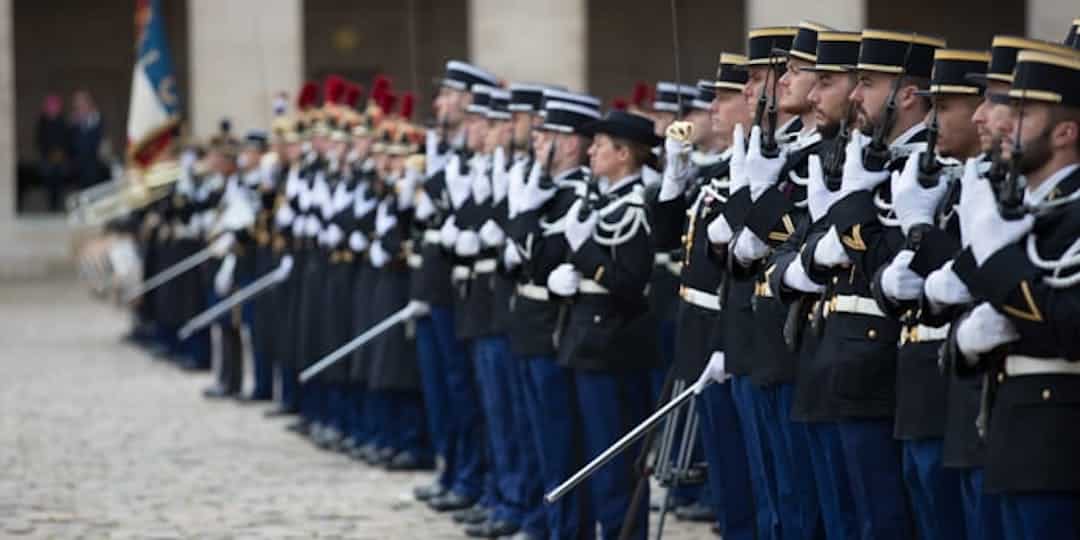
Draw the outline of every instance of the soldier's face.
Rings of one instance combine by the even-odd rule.
[[[485,143],[485,152],[493,152],[497,147],[501,147],[505,148],[509,145],[513,131],[511,121],[499,120],[490,120]]]
[[[749,68],[749,76],[748,81],[743,90],[743,96],[749,109],[751,117],[751,121],[757,121],[754,117],[756,113],[756,106],[761,94],[762,90],[771,78],[769,74],[770,70],[769,66],[754,66]]]
[[[850,96],[856,111],[856,126],[865,134],[870,135],[880,120],[890,93],[895,75],[872,72],[862,71],[858,75],[857,83]]]
[[[814,86],[817,80],[816,73],[809,71],[804,71],[803,68],[813,66],[810,62],[796,58],[790,58],[787,63],[786,70],[778,82],[779,86],[778,107],[785,113],[799,115],[811,111],[811,105],[808,99],[808,94]]]
[[[603,134],[596,134],[588,151],[590,159],[590,167],[596,177],[605,177],[612,181],[620,180],[615,175],[619,174],[625,164],[629,159],[629,150],[625,148],[620,148],[616,146],[610,136]]]
[[[820,72],[817,76],[817,81],[808,94],[807,99],[813,108],[815,121],[818,130],[827,136],[832,136],[839,128],[839,124],[843,121],[849,110],[849,97],[854,85],[852,77],[844,73]]]
[[[460,124],[463,119],[465,108],[471,100],[471,94],[463,91],[447,87],[441,87],[438,95],[435,100],[435,107],[438,123],[453,126]]]
[[[990,152],[993,148],[996,141],[1009,138],[1011,129],[1011,111],[1008,105],[994,103],[989,96],[996,94],[1007,94],[1010,84],[998,81],[988,81],[985,96],[973,113],[971,120],[975,126],[978,134],[980,146],[983,152]]]
[[[686,115],[685,120],[692,123],[694,127],[693,133],[691,141],[696,144],[702,141],[709,139],[713,135],[712,126],[712,122],[710,112],[697,109],[693,109]]]
[[[370,136],[353,137],[353,150],[361,157],[367,156],[370,150],[373,140]]]
[[[659,136],[663,137],[667,128],[675,119],[675,113],[664,111],[654,111],[651,115],[654,121],[654,133]]]
[[[934,105],[937,110],[937,119],[939,126],[937,149],[941,155],[956,158],[961,160],[972,157],[980,151],[980,144],[978,132],[971,120],[973,114],[979,103],[979,98],[971,96],[937,96]]]
[[[248,146],[243,149],[237,159],[237,163],[242,169],[246,171],[254,169],[259,163],[262,154],[257,148]]]
[[[515,146],[519,148],[523,148],[529,144],[533,119],[533,114],[526,112],[512,112],[512,133]]]
[[[466,133],[466,145],[471,151],[478,152],[483,151],[488,129],[488,120],[482,116],[474,114],[468,114],[465,119]]]
[[[286,150],[285,154],[287,158],[291,163],[295,163],[301,158],[303,151],[303,147],[301,143],[297,141],[298,142],[290,142],[286,144]]]
[[[750,122],[750,108],[742,93],[731,90],[719,88],[711,105],[710,112],[710,118],[713,132],[721,139],[721,144],[725,147],[730,144],[732,132],[736,124],[743,124],[745,128]]]

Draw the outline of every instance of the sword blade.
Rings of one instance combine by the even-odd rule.
[[[237,291],[225,299],[189,320],[178,332],[178,337],[182,340],[186,339],[198,331],[213,323],[218,317],[237,305],[243,304],[265,290],[270,288],[285,280],[291,270],[283,271],[279,268],[263,276]]]
[[[337,349],[300,373],[299,379],[301,384],[305,383],[321,372],[386,331],[411,317],[414,311],[413,306],[408,306],[396,312]]]
[[[215,252],[213,243],[211,245],[197,252],[146,280],[123,298],[123,303],[129,303],[149,292],[202,264],[214,256]]]

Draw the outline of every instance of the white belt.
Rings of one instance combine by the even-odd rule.
[[[550,297],[550,293],[546,287],[530,283],[525,284],[519,284],[517,287],[517,292],[520,296],[537,301],[549,301]]]
[[[947,324],[941,327],[932,327],[921,324],[914,327],[906,327],[901,330],[900,345],[907,343],[921,343],[945,340],[948,336],[950,325]]]
[[[424,231],[422,239],[424,243],[433,244],[437,244],[441,243],[441,235],[439,230],[435,229],[429,229]]]
[[[588,279],[584,279],[580,281],[577,291],[582,294],[609,294],[610,291],[595,281]]]
[[[1011,355],[1006,358],[1005,371],[1008,376],[1016,376],[1050,374],[1057,374],[1080,375],[1080,362],[1074,362],[1059,358],[1040,358],[1017,355]]]
[[[422,265],[423,259],[420,254],[413,253],[408,256],[407,261],[408,266],[413,269],[419,269]]]
[[[496,259],[492,258],[487,259],[480,259],[474,262],[473,271],[478,274],[495,272],[497,265]]]
[[[837,295],[832,298],[829,307],[830,312],[847,313],[860,314],[885,318],[885,314],[880,309],[876,302],[873,298],[862,297],[853,295]]]
[[[451,276],[452,280],[456,281],[463,280],[469,280],[471,273],[471,269],[467,266],[459,266],[461,265],[452,267],[452,272]]]
[[[688,303],[699,307],[713,311],[720,311],[720,305],[719,296],[685,286],[681,286],[679,292],[681,298]]]

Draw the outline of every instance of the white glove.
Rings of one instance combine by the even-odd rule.
[[[960,322],[956,332],[956,338],[958,347],[968,363],[973,365],[979,355],[992,351],[999,346],[1019,339],[1020,335],[1011,322],[1004,316],[999,313],[988,303],[980,303],[970,314]]]
[[[756,201],[771,187],[778,182],[780,172],[786,161],[786,148],[781,147],[778,157],[768,158],[762,155],[761,143],[762,131],[759,126],[754,126],[751,131],[748,149],[745,162],[746,172],[750,187],[752,200]]]
[[[662,182],[661,174],[649,165],[643,165],[641,168],[642,180],[643,184],[647,187],[658,185]]]
[[[221,235],[211,243],[213,254],[219,258],[226,256],[235,242],[235,236],[230,232]]]
[[[566,218],[566,227],[564,233],[571,250],[575,252],[579,250],[584,243],[592,236],[597,222],[599,218],[599,214],[594,210],[590,209],[584,220],[579,220],[579,214],[585,203],[579,198],[569,209]]]
[[[368,190],[364,189],[357,189],[355,192],[355,196],[353,209],[355,218],[362,218],[375,209],[379,202],[377,198],[370,196]]]
[[[285,255],[281,260],[278,267],[274,271],[276,274],[278,280],[282,280],[288,277],[293,267],[294,262],[291,255]]]
[[[512,219],[522,212],[521,207],[522,207],[526,180],[526,170],[528,166],[528,160],[520,159],[513,163],[508,174],[508,215]]]
[[[456,239],[454,246],[454,251],[456,255],[463,257],[474,257],[480,252],[480,240],[477,234],[470,230],[461,230]]]
[[[746,141],[744,128],[740,122],[734,128],[732,138],[732,153],[729,162],[729,193],[734,194],[743,188],[748,186],[749,182],[746,172]]]
[[[783,275],[783,284],[789,288],[798,291],[806,293],[819,293],[823,291],[825,287],[811,280],[807,274],[803,265],[801,257],[795,257],[792,263],[788,265]]]
[[[369,258],[373,267],[377,268],[381,268],[389,262],[391,256],[382,246],[380,241],[377,240],[371,244],[369,251]]]
[[[458,235],[461,231],[456,227],[455,216],[451,215],[443,224],[440,230],[440,240],[443,247],[448,250],[453,248],[457,240]]]
[[[219,296],[224,297],[232,289],[236,264],[236,256],[230,253],[223,261],[215,275],[214,282],[215,291]]]
[[[394,228],[397,224],[397,216],[390,211],[390,207],[389,200],[384,200],[378,207],[376,212],[375,227],[376,235],[381,237]]]
[[[419,171],[408,166],[404,172],[403,177],[398,181],[396,193],[397,204],[398,210],[404,210],[410,208],[414,201],[416,190],[422,179]]]
[[[307,216],[306,222],[304,226],[304,232],[307,237],[316,238],[321,229],[321,223],[317,216],[312,214]]]
[[[732,377],[732,376],[725,371],[725,353],[720,351],[714,351],[711,355],[707,365],[703,371],[695,387],[695,394],[700,394],[702,390],[706,387],[706,381],[710,380],[717,383],[724,383]]]
[[[414,217],[420,221],[426,221],[435,213],[436,209],[427,192],[422,190],[417,193],[415,202]]]
[[[359,231],[353,231],[349,237],[349,246],[352,251],[356,253],[360,253],[367,249],[369,242],[366,236]]]
[[[665,165],[658,200],[662,202],[670,201],[683,193],[692,174],[690,156],[693,146],[689,140],[693,126],[690,122],[678,121],[668,126],[664,143]]]
[[[471,179],[471,193],[474,201],[478,204],[485,204],[492,195],[493,189],[487,173],[483,168],[476,168],[472,170]]]
[[[582,279],[581,275],[572,264],[564,263],[555,268],[548,277],[547,282],[547,286],[550,291],[561,296],[571,296],[575,295]]]
[[[331,249],[337,247],[344,238],[344,233],[337,224],[331,223],[324,232],[325,245]]]
[[[748,229],[743,229],[736,241],[733,252],[737,260],[745,266],[768,255],[769,251],[767,244],[760,240],[754,232]]]
[[[282,204],[275,213],[275,224],[280,229],[285,229],[291,226],[295,217],[295,213],[289,204]]]
[[[291,226],[291,230],[292,236],[298,238],[302,236],[307,220],[303,216],[299,219],[294,219]]]
[[[407,306],[408,308],[412,310],[411,317],[414,319],[426,316],[430,314],[430,305],[426,302],[415,300],[411,300]]]
[[[953,270],[953,261],[949,260],[940,268],[930,273],[924,284],[924,294],[934,307],[940,307],[966,304],[975,300],[967,286]]]
[[[508,159],[505,150],[500,146],[495,149],[492,159],[491,186],[493,202],[498,205],[506,198],[509,187],[509,172],[507,168]]]
[[[871,138],[853,129],[850,140],[845,150],[845,161],[843,169],[840,193],[841,199],[856,191],[867,191],[872,190],[882,183],[890,178],[890,173],[887,169],[875,172],[866,170],[862,159],[863,149],[870,144]]]
[[[893,300],[902,301],[916,300],[921,297],[924,279],[909,268],[911,262],[915,254],[911,249],[905,249],[900,251],[882,273],[881,282],[882,289],[886,296]]]
[[[466,202],[471,192],[471,174],[467,175],[460,174],[460,157],[455,153],[451,158],[445,170],[446,187],[450,197],[451,203],[455,209],[459,208]]]
[[[972,192],[969,202],[974,204],[975,210],[970,217],[971,233],[971,249],[977,263],[980,267],[995,253],[1007,246],[1019,241],[1026,236],[1033,226],[1034,218],[1031,214],[1025,214],[1021,219],[1007,220],[1000,215],[990,183],[986,181],[979,181],[963,186],[962,190]]]
[[[847,255],[840,241],[838,233],[835,227],[831,227],[824,237],[819,241],[815,249],[814,256],[814,260],[816,264],[826,267],[834,267],[851,263],[850,259]]]
[[[948,183],[943,174],[935,187],[925,188],[918,182],[919,170],[919,163],[924,150],[919,150],[909,156],[901,173],[892,172],[890,187],[892,198],[892,207],[900,223],[902,231],[906,235],[913,226],[920,224],[933,224],[935,212],[948,188]]]
[[[505,267],[509,269],[515,268],[522,263],[522,258],[516,246],[511,242],[505,245],[503,256],[503,262]]]
[[[505,234],[499,225],[491,218],[484,222],[479,231],[480,238],[484,247],[491,248],[496,247],[502,244],[505,238]]]
[[[439,138],[438,134],[434,129],[430,129],[426,132],[425,139],[425,170],[427,177],[444,168],[447,163],[447,154],[438,154]]]
[[[821,162],[820,156],[814,153],[808,157],[808,175],[806,179],[807,199],[808,210],[812,221],[816,222],[827,215],[833,204],[840,199],[840,191],[832,192],[826,187]],[[798,178],[792,170],[792,178]],[[795,182],[802,183],[801,178]]]
[[[966,161],[961,183],[961,192],[957,210],[961,235],[961,243],[964,248],[968,248],[976,231],[974,221],[980,210],[978,205],[982,203],[974,186],[981,183],[988,183],[978,174],[977,159],[970,158]]]
[[[716,245],[727,244],[733,235],[733,232],[724,215],[720,214],[710,222],[707,228],[707,234],[710,242]]]
[[[556,188],[552,187],[546,188],[541,186],[541,180],[544,175],[543,168],[539,162],[534,162],[533,166],[522,189],[521,203],[517,208],[519,213],[529,212],[538,209],[555,195]]]

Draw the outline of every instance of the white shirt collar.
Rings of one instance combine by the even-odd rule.
[[[925,129],[925,125],[922,121],[912,126],[895,139],[889,146],[892,147],[896,147],[908,144],[909,140],[916,136],[917,134]]]
[[[1049,177],[1037,188],[1033,191],[1025,191],[1025,203],[1031,205],[1037,205],[1043,202],[1046,198],[1064,179],[1068,177],[1078,168],[1080,168],[1080,163],[1073,163],[1058,170]]]
[[[607,187],[604,191],[605,194],[614,192],[629,184],[634,182],[640,178],[640,174],[635,173],[621,178],[615,182],[606,182]]]

